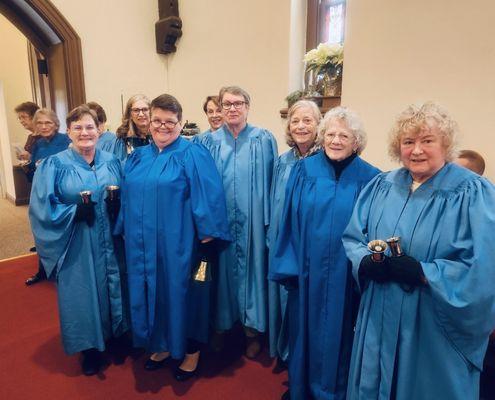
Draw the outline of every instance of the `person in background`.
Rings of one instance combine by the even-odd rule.
[[[225,124],[215,132],[210,132],[202,137],[193,137],[193,141],[200,142],[208,148],[215,162],[222,179],[226,195],[230,229],[234,240],[219,254],[215,280],[217,287],[215,295],[214,326],[216,333],[212,339],[212,347],[219,351],[223,342],[223,332],[232,328],[235,322],[240,321],[243,326],[246,337],[246,357],[255,358],[261,350],[260,333],[265,332],[267,328],[267,263],[266,232],[269,224],[270,208],[270,190],[274,163],[277,156],[277,146],[273,135],[267,130],[248,124],[247,119],[250,108],[250,96],[246,91],[236,86],[230,86],[221,88],[219,95]]]
[[[101,369],[101,354],[110,338],[120,336],[129,330],[126,291],[121,280],[125,272],[125,266],[119,263],[116,257],[111,229],[120,205],[119,199],[110,197],[108,187],[121,185],[121,164],[113,155],[96,148],[99,121],[93,111],[83,104],[71,111],[67,117],[68,134],[72,140],[71,148],[43,160],[36,171],[32,187],[29,214],[38,253],[48,276],[56,280],[62,341],[66,354],[82,353],[82,372],[86,375],[94,375]],[[89,198],[84,199],[83,195],[88,190]]]
[[[483,369],[480,375],[480,399],[487,400],[492,396],[495,379],[495,331],[492,331],[489,341],[483,364]],[[481,176],[483,175],[485,168],[485,162],[482,156],[478,152],[471,150],[460,150],[454,162],[459,165],[472,171]]]
[[[36,134],[40,137],[34,143],[31,149],[32,150],[29,164],[25,166],[25,170],[28,180],[32,181],[37,165],[45,158],[58,153],[66,149],[71,142],[69,136],[58,132],[60,124],[57,115],[51,110],[43,108],[37,111],[33,118]],[[29,286],[46,279],[46,275],[45,270],[42,265],[42,260],[40,257],[38,272],[26,280],[25,284]]]
[[[95,102],[89,102],[85,104],[94,111],[97,116],[99,122],[98,127],[99,138],[96,145],[98,149],[109,152],[115,155],[116,149],[116,143],[117,139],[115,134],[106,129],[105,125],[107,120],[106,114],[102,106]]]
[[[224,121],[220,104],[218,96],[207,96],[207,97],[203,105],[203,109],[207,117],[210,128],[203,133],[205,134],[208,132],[213,132],[217,130],[222,126]]]
[[[495,230],[495,187],[487,179],[455,164],[457,124],[444,108],[432,102],[407,107],[397,118],[390,135],[389,154],[404,166],[398,169],[378,175],[361,193],[343,238],[345,250],[352,263],[352,272],[362,294],[355,332],[347,395],[347,399],[429,399],[462,400],[479,398],[479,380],[489,336],[495,325],[495,251],[492,234]],[[384,244],[370,241],[389,239],[389,247],[384,254]],[[380,253],[371,255],[369,247]]]
[[[209,323],[209,289],[208,282],[193,281],[193,267],[203,254],[210,252],[215,243],[230,240],[230,236],[223,187],[214,162],[206,148],[181,137],[182,121],[182,107],[175,97],[164,93],[151,101],[151,133],[154,140],[151,144],[137,148],[126,161],[123,190],[122,215],[125,238],[134,346],[143,347],[152,353],[145,365],[145,370],[155,370],[164,366],[170,357],[183,360],[175,371],[175,378],[180,381],[188,379],[196,374],[202,343],[207,343]]]
[[[485,168],[485,162],[483,158],[480,154],[475,151],[471,150],[461,150],[456,158],[455,163],[464,167],[471,170],[479,175],[483,175]]]
[[[313,101],[301,100],[291,106],[288,112],[285,136],[286,142],[291,148],[279,157],[275,164],[271,190],[271,214],[267,240],[269,251],[269,266],[272,262],[273,255],[272,248],[280,233],[280,226],[285,197],[286,184],[294,164],[299,160],[314,154],[321,147],[317,143],[317,128],[322,116],[318,107]],[[276,371],[281,371],[286,368],[286,362],[288,358],[288,334],[287,297],[288,293],[285,287],[277,282],[269,281],[268,286],[269,320],[269,333],[270,353],[271,357],[277,357]]]
[[[137,94],[129,98],[127,102],[121,124],[117,129],[116,133],[117,139],[115,154],[122,162],[133,152],[135,148],[149,144],[152,140],[150,133],[150,100],[145,95]]]
[[[281,219],[278,238],[272,250],[269,278],[285,285],[289,291],[287,310],[289,321],[289,391],[283,395],[282,399],[345,399],[354,325],[354,311],[358,303],[349,263],[342,244],[342,234],[348,223],[356,200],[361,191],[380,171],[359,157],[366,145],[366,134],[361,121],[355,112],[344,107],[336,107],[327,112],[318,129],[318,140],[323,150],[296,163],[293,168],[287,184],[285,207]]]
[[[29,101],[20,104],[16,106],[14,110],[20,123],[29,133],[26,142],[24,146],[24,151],[18,155],[18,159],[28,161],[32,152],[32,148],[34,144],[39,137],[35,132],[36,131],[35,126],[33,122],[33,117],[36,112],[40,107],[35,103]]]

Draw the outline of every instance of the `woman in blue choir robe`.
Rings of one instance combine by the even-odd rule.
[[[278,238],[285,196],[286,185],[291,171],[296,161],[314,154],[321,147],[316,142],[317,128],[321,118],[321,113],[314,102],[306,100],[300,100],[290,107],[287,117],[287,123],[285,135],[287,144],[292,148],[280,156],[279,156],[275,164],[271,190],[271,209],[270,224],[267,236],[268,249]],[[288,357],[288,327],[286,315],[287,289],[277,282],[268,281],[269,323],[269,340],[271,357],[277,357],[277,370],[282,370]],[[272,263],[272,252],[269,251],[269,264]]]
[[[129,157],[126,163],[123,193],[123,208],[124,226],[134,344],[153,353],[144,366],[148,371],[162,367],[167,358],[184,359],[174,373],[177,380],[187,379],[195,373],[200,353],[199,342],[206,342],[208,333],[208,291],[196,286],[192,279],[192,268],[197,260],[198,246],[216,240],[225,241],[230,239],[223,188],[213,160],[205,148],[180,137],[182,112],[181,104],[172,96],[164,94],[151,101],[151,131],[154,143],[137,149]]]
[[[127,159],[128,155],[132,153],[135,148],[148,145],[152,140],[150,133],[150,101],[147,96],[141,94],[137,94],[130,97],[126,104],[121,124],[116,131],[117,139],[115,143],[114,154],[118,158],[123,162]]]
[[[192,138],[206,146],[214,159],[224,185],[230,229],[234,241],[219,254],[217,275],[215,279],[216,289],[214,295],[215,307],[213,313],[214,325],[217,335],[221,337],[223,332],[230,329],[238,320],[243,325],[247,341],[246,354],[247,358],[255,358],[261,350],[260,332],[265,332],[267,328],[267,280],[268,260],[266,244],[266,233],[269,222],[270,188],[277,151],[276,141],[270,132],[246,123],[250,105],[249,93],[238,87],[222,87],[219,96],[224,117],[224,125],[216,131],[208,133],[202,138]]]
[[[99,122],[98,127],[99,138],[96,145],[98,149],[114,154],[117,158],[123,160],[122,156],[119,152],[119,148],[117,145],[117,139],[116,135],[112,132],[108,131],[105,126],[107,119],[106,114],[102,106],[95,102],[89,102],[85,104],[92,110],[96,113]]]
[[[289,391],[282,397],[300,400],[310,399],[345,399],[348,369],[353,335],[353,308],[356,302],[349,262],[345,254],[341,239],[352,212],[354,203],[361,189],[380,171],[357,156],[365,148],[366,136],[358,116],[349,109],[338,107],[327,112],[319,127],[319,139],[324,149],[312,156],[299,161],[293,168],[287,185],[286,202],[279,231],[279,237],[274,247],[269,278],[286,285],[289,290],[288,308],[289,328]]]
[[[389,399],[408,400],[419,399],[478,400],[479,377],[489,335],[495,323],[495,249],[492,236],[495,229],[495,188],[489,181],[453,163],[456,125],[446,111],[434,103],[426,103],[421,106],[410,106],[400,114],[392,131],[389,153],[403,164],[403,168],[379,175],[361,194],[344,237],[344,246],[353,266],[353,273],[362,290],[361,303],[357,320],[347,395],[348,399]],[[367,243],[375,239],[385,240],[393,236],[400,237],[403,255],[397,257],[387,251],[384,262],[376,263],[368,256]]]
[[[30,163],[23,167],[29,181],[32,181],[37,165],[45,158],[67,149],[71,141],[67,135],[58,132],[60,124],[58,117],[52,110],[44,108],[39,110],[34,114],[33,123],[36,133],[38,139],[32,144]],[[46,279],[46,275],[41,262],[39,260],[37,273],[28,278],[24,283],[29,286]]]
[[[119,264],[115,256],[114,240],[111,233],[110,215],[115,214],[115,204],[106,200],[106,186],[120,185],[121,175],[120,163],[113,155],[96,149],[97,133],[97,117],[87,106],[80,106],[70,112],[67,118],[68,133],[72,141],[72,147],[46,159],[40,164],[35,174],[31,195],[29,213],[38,253],[48,276],[56,280],[62,340],[67,355],[83,351],[82,366],[84,374],[89,375],[97,373],[101,362],[99,352],[105,350],[105,342],[112,337],[120,336],[128,329],[125,293],[121,280],[124,266]],[[91,202],[82,205],[81,191],[91,191]]]

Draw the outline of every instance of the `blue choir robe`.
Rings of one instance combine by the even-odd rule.
[[[282,285],[273,281],[268,281],[268,288],[269,320],[269,338],[270,356],[279,358],[286,362],[288,356],[289,346],[288,339],[288,328],[286,316],[286,309],[288,293],[287,289]],[[271,208],[270,223],[267,235],[267,243],[269,250],[269,265],[272,265],[272,244],[275,243],[279,235],[280,226],[284,203],[286,186],[292,168],[298,159],[293,148],[279,156],[275,164],[271,190]]]
[[[214,132],[208,133],[199,140],[196,136],[192,141],[203,143],[209,150],[221,175],[226,195],[228,217],[233,240],[219,255],[216,281],[217,289],[214,297],[216,304],[213,312],[215,329],[223,331],[231,328],[236,321],[240,321],[244,326],[263,332],[267,329],[267,263],[266,232],[269,222],[270,189],[273,172],[274,162],[277,156],[277,147],[275,139],[269,131],[247,124],[235,140],[226,125]]]
[[[115,155],[116,155],[116,157],[120,159],[120,157],[117,157],[117,139],[116,134],[107,130],[100,135],[97,142],[96,147],[100,149],[101,150],[106,151]]]
[[[62,151],[67,149],[71,141],[68,135],[57,132],[49,139],[42,137],[39,138],[33,143],[30,161],[26,174],[29,181],[32,181],[34,173],[39,162],[45,158],[58,153]]]
[[[354,275],[357,281],[360,261],[368,252],[366,246],[369,240],[400,236],[404,252],[420,262],[428,284],[407,294],[397,283],[378,284],[371,282],[363,288],[361,303],[357,320],[348,389],[348,399],[414,399],[477,400],[480,373],[489,335],[494,326],[495,274],[493,236],[495,229],[495,188],[490,182],[455,164],[447,163],[441,170],[411,193],[412,180],[408,171],[403,168],[378,176],[361,194],[343,239],[347,254],[352,262]]]
[[[180,359],[185,355],[187,337],[205,342],[208,329],[208,293],[192,280],[192,266],[197,262],[196,251],[200,240],[210,237],[223,241],[230,240],[223,187],[213,160],[205,147],[180,137],[161,151],[153,144],[137,148],[128,158],[125,166],[122,210],[125,238],[134,346],[145,348],[151,352],[169,351],[173,358]]]
[[[281,282],[290,278],[298,277],[298,289],[289,290],[288,309],[290,343],[289,352],[289,384],[291,399],[304,400],[311,396],[315,399],[345,399],[348,369],[351,352],[353,332],[353,308],[356,301],[350,266],[342,245],[342,234],[351,216],[354,204],[362,188],[380,171],[357,156],[346,166],[337,181],[333,167],[322,150],[321,151],[300,161],[294,166],[287,184],[286,200],[278,237],[273,250],[273,256],[268,278]]]
[[[29,214],[37,251],[48,276],[56,280],[62,340],[66,353],[71,354],[94,347],[102,352],[105,348],[105,341],[112,336],[119,336],[129,329],[126,290],[124,283],[125,265],[119,263],[115,254],[115,240],[112,236],[105,201],[107,185],[120,185],[121,177],[120,162],[112,155],[97,149],[93,168],[74,149],[68,149],[53,156],[46,158],[39,166],[35,174],[31,193]],[[77,204],[81,202],[80,191],[90,190],[95,204],[95,223],[91,228],[84,222],[74,222]]]
[[[39,161],[51,155],[53,155],[67,149],[71,141],[68,135],[61,133],[56,132],[50,139],[48,139],[41,137],[35,142],[32,149],[31,158],[31,162],[35,164]]]

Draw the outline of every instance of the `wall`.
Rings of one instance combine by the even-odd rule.
[[[19,103],[32,99],[27,47],[27,41],[23,34],[14,27],[4,16],[0,14],[0,52],[2,55],[2,60],[0,63],[0,82],[3,82],[4,109],[0,109],[4,123],[0,126],[2,163],[0,167],[0,172],[2,187],[6,187],[8,194],[15,198],[12,177],[6,179],[5,172],[9,170],[7,175],[11,175],[11,159],[16,157],[10,151],[10,144],[15,142],[24,144],[27,136],[26,132],[17,120],[17,117],[13,110]]]
[[[495,148],[492,137],[495,132],[495,91],[494,77],[495,65],[495,25],[493,19],[495,12],[495,3],[489,0],[477,0],[472,2],[434,1],[420,0],[409,2],[392,0],[352,1],[348,2],[345,50],[345,66],[343,86],[343,103],[359,111],[363,118],[369,134],[369,144],[364,156],[373,163],[385,169],[397,167],[384,157],[387,135],[396,114],[404,109],[410,103],[434,100],[444,105],[459,123],[462,133],[461,148],[475,149],[484,156],[488,165],[487,175],[495,181]]]
[[[79,34],[82,42],[87,99],[100,102],[108,112],[110,127],[114,130],[118,125],[121,115],[121,94],[125,100],[134,93],[145,93],[151,98],[166,91],[176,96],[184,107],[184,118],[198,123],[203,130],[208,127],[202,109],[202,102],[207,95],[216,94],[221,86],[227,84],[236,84],[245,88],[252,96],[250,119],[255,125],[263,126],[282,136],[283,124],[278,113],[284,104],[283,100],[288,92],[289,72],[288,62],[289,56],[290,2],[283,0],[242,0],[238,1],[224,0],[215,1],[189,0],[179,1],[179,9],[183,24],[183,35],[177,43],[178,52],[168,56],[156,54],[154,24],[158,19],[158,1],[111,0],[103,2],[99,0],[87,0],[83,8],[78,0],[52,0]]]

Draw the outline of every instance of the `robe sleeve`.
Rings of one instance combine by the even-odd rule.
[[[279,227],[279,234],[275,241],[271,250],[272,258],[269,268],[268,279],[275,281],[283,281],[291,277],[295,277],[299,275],[299,266],[302,235],[298,212],[300,207],[305,173],[304,174],[303,160],[299,160],[295,165],[292,170],[286,187],[284,207]]]
[[[483,177],[472,181],[463,193],[457,196],[446,209],[445,219],[449,224],[449,229],[442,233],[442,242],[447,241],[446,249],[440,257],[427,262],[421,262],[433,299],[439,322],[456,349],[466,358],[481,370],[488,337],[495,324],[495,247],[493,243],[493,232],[495,232],[495,187]]]
[[[114,235],[124,235],[124,219],[125,209],[127,202],[127,192],[126,177],[129,173],[139,161],[138,152],[133,152],[128,158],[122,168],[122,163],[120,163],[120,167],[123,172],[121,183],[121,205],[118,217],[117,218],[113,232]]]
[[[197,233],[200,240],[210,237],[226,241],[231,241],[228,221],[225,195],[222,181],[216,168],[215,163],[209,152],[203,145],[193,143],[186,155],[184,163],[187,177],[189,182],[192,208]]]
[[[279,180],[281,175],[280,170],[282,162],[279,157],[275,160],[274,169],[270,191],[270,222],[267,233],[266,238],[267,248],[270,248],[270,242],[273,242],[279,230],[278,225],[280,222],[280,218],[277,220],[275,220],[275,207],[283,207],[283,204],[275,204],[277,191],[281,189],[278,186],[282,183]]]
[[[359,266],[362,258],[370,253],[367,246],[370,240],[367,229],[370,210],[379,185],[385,174],[379,174],[366,185],[361,192],[357,200],[350,220],[343,234],[342,241],[348,258],[352,264],[352,272],[360,291],[362,290],[359,280]]]
[[[268,226],[270,222],[270,191],[272,182],[272,178],[274,171],[274,163],[278,156],[278,152],[277,145],[276,141],[273,135],[268,131],[264,131],[264,135],[262,139],[263,162],[264,164],[264,179],[263,183],[265,196],[264,197],[264,220],[265,226]]]
[[[76,204],[65,204],[61,202],[57,195],[56,185],[60,177],[58,176],[57,159],[54,157],[49,157],[42,162],[38,167],[35,174],[31,191],[29,211],[30,221],[35,241],[37,252],[41,260],[48,277],[62,264],[74,227],[72,222],[75,216]]]

